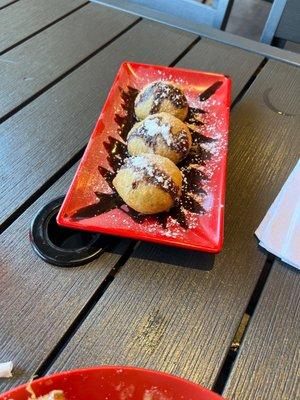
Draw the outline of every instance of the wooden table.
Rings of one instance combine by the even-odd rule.
[[[171,372],[211,388],[231,399],[295,399],[300,397],[299,372],[299,334],[300,280],[297,272],[260,250],[253,233],[297,161],[300,151],[299,127],[300,71],[297,67],[203,37],[82,0],[0,0],[0,39],[1,101],[0,105],[1,195],[0,362],[13,360],[15,365],[14,378],[0,381],[0,391],[4,391],[36,375],[40,376],[60,370],[99,364],[128,364]],[[50,267],[33,253],[28,240],[29,225],[37,211],[51,199],[65,194],[119,65],[124,60],[128,60],[226,73],[232,77],[233,83],[225,226],[225,243],[222,252],[213,258],[208,255],[121,239],[114,240],[98,259],[85,266],[72,269]],[[287,116],[277,113],[263,102],[263,95],[269,89],[272,104],[278,109],[294,116]]]

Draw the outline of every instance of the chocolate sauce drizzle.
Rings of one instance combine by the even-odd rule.
[[[182,93],[180,89],[168,83],[162,82],[156,82],[151,85],[149,85],[147,89],[140,95],[138,99],[137,104],[146,101],[153,95],[152,106],[149,113],[154,114],[159,112],[162,102],[166,99],[168,99],[174,107],[178,109],[183,108],[187,106],[187,102],[186,98]]]
[[[169,194],[172,198],[174,200],[178,199],[179,195],[179,187],[175,183],[172,178],[163,171],[156,166],[149,165],[145,166],[137,166],[132,163],[132,158],[128,158],[124,163],[121,169],[131,168],[140,175],[142,176],[142,179],[140,178],[133,182],[132,185],[133,189],[137,188],[140,182],[145,182],[153,185],[158,187],[162,190]]]
[[[221,81],[217,81],[203,92],[200,94],[199,99],[201,101],[205,101],[207,100],[219,89],[223,82]]]
[[[188,113],[185,122],[192,125],[199,126],[204,125],[204,123],[200,120],[196,118],[197,115],[202,114],[206,114],[207,112],[199,108],[188,107]]]
[[[111,189],[111,193],[105,193],[95,192],[99,202],[81,208],[71,215],[72,219],[79,220],[94,217],[112,210],[118,208],[128,215],[137,223],[141,223],[147,220],[158,223],[164,228],[166,228],[169,217],[178,222],[179,225],[185,229],[189,228],[186,216],[186,211],[197,214],[203,214],[206,212],[201,203],[201,197],[207,195],[202,185],[209,179],[198,166],[204,166],[212,155],[208,150],[202,149],[201,144],[215,141],[215,139],[204,136],[197,131],[190,128],[193,138],[192,149],[186,158],[178,165],[183,175],[183,180],[182,193],[180,199],[177,199],[178,189],[171,184],[167,189],[175,200],[175,206],[168,212],[164,212],[154,215],[144,215],[137,212],[124,203],[120,196],[116,192],[112,182],[118,171],[123,165],[128,156],[127,147],[124,143],[110,136],[104,146],[107,152],[107,160],[111,170],[106,169],[102,166],[98,167],[99,173],[106,181]],[[134,113],[134,103],[139,90],[132,87],[128,86],[126,91],[120,88],[124,115],[116,114],[114,119],[118,125],[118,133],[123,140],[126,141],[128,133],[137,120]],[[199,108],[189,107],[188,114],[185,122],[196,127],[205,124],[196,117],[202,114],[206,114],[207,112]],[[213,95],[223,82],[217,81],[199,96],[200,101],[206,100]],[[148,94],[146,90],[143,94],[143,101]]]
[[[97,203],[86,206],[79,209],[72,215],[72,219],[79,220],[95,217],[96,216],[105,213],[114,209],[122,206],[124,203],[117,193],[115,192],[111,194],[101,193],[95,193],[99,200]]]
[[[127,141],[128,144],[132,139],[137,138],[142,138],[145,143],[152,149],[154,154],[156,154],[157,147],[159,144],[159,139],[167,145],[170,149],[179,154],[182,158],[186,157],[189,151],[189,142],[187,134],[184,130],[179,131],[174,135],[172,132],[172,128],[168,122],[164,122],[161,117],[157,116],[151,119],[155,121],[157,128],[157,133],[153,135],[149,133],[145,121],[142,122],[140,126],[131,131]],[[169,138],[170,143],[168,144],[162,133],[159,128],[166,124],[167,126]]]

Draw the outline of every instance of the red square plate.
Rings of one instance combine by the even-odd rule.
[[[223,229],[226,161],[229,119],[230,93],[230,79],[224,75],[166,67],[126,62],[121,65],[78,169],[57,218],[59,224],[66,227],[104,233],[208,252],[219,252],[223,241]],[[189,108],[189,113],[186,121],[192,130],[193,140],[193,148],[187,159],[179,166],[185,177],[182,198],[180,204],[169,212],[146,217],[138,214],[124,204],[114,191],[111,181],[122,162],[126,148],[126,136],[135,121],[133,104],[137,93],[148,83],[156,80],[171,81],[179,84],[187,97]]]

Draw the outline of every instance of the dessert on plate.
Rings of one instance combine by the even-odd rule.
[[[165,112],[151,115],[147,117],[142,121],[135,124],[130,131],[127,138],[128,151],[132,156],[139,155],[143,153],[154,153],[168,158],[176,164],[186,157],[190,150],[192,142],[191,133],[185,123],[172,115]]]
[[[138,119],[142,120],[149,115],[161,112],[166,112],[173,115],[181,120],[185,120],[188,112],[188,105],[187,100],[182,90],[176,85],[170,82],[157,81],[149,84],[143,88],[136,98],[135,103],[135,113]]]
[[[113,185],[120,196],[124,201],[128,205],[136,211],[145,214],[155,214],[160,212],[167,211],[172,207],[179,198],[181,194],[182,182],[182,174],[175,164],[167,158],[153,154],[143,154],[138,156],[127,158],[121,167],[113,181]]]
[[[188,155],[192,145],[192,137],[189,128],[183,121],[187,117],[188,105],[185,95],[177,86],[168,82],[157,81],[146,86],[137,96],[135,100],[135,116],[142,121],[134,124],[127,136],[127,150],[131,156],[124,161],[112,182],[118,194],[126,204],[134,210],[142,214],[156,214],[162,212],[169,211],[173,206],[177,205],[181,195],[183,177],[179,168],[175,165],[184,159]]]

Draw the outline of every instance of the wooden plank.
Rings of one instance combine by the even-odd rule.
[[[263,94],[271,86],[272,103],[287,112],[297,113],[300,95],[297,88],[300,78],[300,70],[275,62],[268,62],[244,97],[232,112],[228,170],[228,181],[225,226],[225,241],[223,251],[213,259],[196,253],[167,249],[143,243],[135,255],[129,259],[105,294],[52,367],[51,372],[80,366],[100,364],[130,364],[171,372],[211,387],[215,381],[263,267],[267,255],[258,248],[254,232],[299,157],[299,117],[286,117],[275,112],[263,103]],[[199,69],[201,60],[197,58],[194,63]],[[202,269],[209,269],[214,260],[213,269],[208,272]],[[189,269],[181,265],[190,265],[194,269]],[[165,261],[161,262],[161,253]]]
[[[57,0],[21,0],[3,9],[0,15],[0,53],[12,46],[21,40],[37,31],[86,2],[83,0],[67,0],[63,1]]]
[[[130,16],[105,7],[89,4],[18,47],[3,56],[1,72],[2,84],[2,96],[0,110],[0,117],[6,114],[39,91],[103,45],[121,32],[137,19],[135,16]]]
[[[299,272],[284,265],[279,262],[275,262],[254,315],[247,332],[225,390],[225,396],[233,400],[247,400],[253,399],[270,400],[300,399],[300,359],[299,355],[300,329],[299,311],[300,303],[300,285]]]
[[[1,257],[0,292],[0,343],[0,361],[13,360],[14,364],[14,375],[12,379],[0,380],[0,393],[15,385],[28,382],[34,371],[56,344],[96,290],[114,265],[120,258],[120,254],[112,250],[104,253],[98,259],[83,267],[69,268],[56,268],[45,263],[34,254],[29,242],[28,231],[32,218],[41,207],[54,198],[64,194],[72,178],[75,168],[73,168],[40,198],[18,219],[1,235],[0,250]]]
[[[206,39],[201,39],[201,41],[190,50],[188,54],[176,65],[180,67],[201,69],[205,71],[217,72],[228,75],[232,78],[232,98],[233,101],[259,66],[264,57],[247,52],[234,47],[222,44]],[[236,60],[240,60],[237,64]]]
[[[0,0],[0,8],[4,7],[5,6],[9,5],[9,4],[14,2],[14,0]]]
[[[0,148],[3,149],[1,157],[2,185],[0,216],[2,222],[13,212],[75,154],[86,144],[115,75],[121,63],[126,59],[143,62],[169,64],[194,40],[194,36],[168,28],[164,28],[164,41],[161,40],[161,27],[157,24],[143,21],[122,36],[118,40],[102,51],[56,85],[5,122],[0,127]],[[24,184],[24,178],[29,184]]]
[[[207,25],[201,24],[191,21],[187,21],[181,18],[166,14],[156,10],[150,10],[146,7],[142,5],[134,4],[129,0],[93,0],[93,2],[110,6],[116,9],[125,11],[130,13],[136,15],[174,27],[178,28],[187,32],[193,33],[199,36],[214,40],[221,43],[226,44],[258,54],[268,58],[277,60],[291,64],[291,65],[300,66],[300,55],[278,48],[227,32],[218,30]]]

